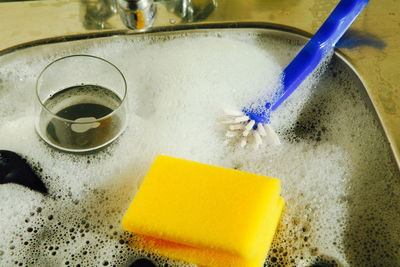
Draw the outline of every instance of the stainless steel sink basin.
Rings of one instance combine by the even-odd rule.
[[[379,121],[379,131],[384,136],[382,145],[389,153],[377,151],[377,155],[385,155],[387,165],[379,167],[383,173],[390,173],[390,178],[381,178],[379,172],[371,174],[366,170],[358,170],[353,182],[345,184],[347,194],[335,195],[337,203],[347,207],[339,212],[351,214],[346,220],[332,219],[344,224],[342,232],[338,233],[329,228],[311,232],[306,222],[318,219],[312,204],[308,207],[303,207],[302,211],[310,211],[306,214],[298,214],[288,206],[288,214],[295,214],[292,219],[286,218],[281,225],[267,261],[273,266],[400,266],[399,246],[400,234],[398,223],[398,214],[394,211],[400,208],[400,108],[400,77],[396,74],[400,60],[400,6],[395,6],[396,0],[383,0],[379,2],[372,1],[365,11],[357,21],[332,59],[332,69],[328,69],[329,77],[337,70],[346,74],[356,90],[354,94],[360,94],[365,104],[374,115],[374,121]],[[218,1],[218,7],[206,19],[196,22],[189,22],[182,20],[169,10],[164,2],[158,2],[159,7],[154,26],[143,32],[137,32],[125,29],[117,15],[111,14],[99,29],[88,28],[83,20],[84,16],[77,11],[86,1],[56,1],[14,2],[0,4],[0,16],[5,18],[0,26],[0,62],[9,63],[22,58],[48,57],[52,58],[56,54],[92,46],[98,43],[106,43],[120,40],[137,40],[141,42],[141,37],[161,38],[165,37],[180,39],[182,35],[191,36],[211,35],[225,38],[250,34],[259,38],[262,47],[264,38],[270,38],[287,43],[294,47],[300,47],[319,26],[337,1],[323,2],[314,0],[296,1],[266,1],[250,0],[246,2],[233,0]],[[318,133],[309,128],[305,130],[300,127],[285,128],[287,136],[295,136],[293,143],[312,140],[318,148]],[[313,104],[304,107],[304,115],[297,118],[297,125],[309,125],[316,121],[308,119],[315,113]],[[318,231],[325,232],[330,243],[325,247],[315,247],[309,240],[319,240]],[[323,92],[325,102],[335,101],[335,93]],[[349,155],[350,159],[357,163],[360,156],[358,152]],[[375,217],[377,209],[387,209],[382,217]],[[319,95],[310,98],[311,103],[319,103]],[[10,253],[0,241],[0,252]],[[293,238],[294,241],[282,240],[282,236]],[[328,83],[330,78],[322,78],[322,83]],[[281,244],[292,244],[289,250]],[[373,155],[365,155],[372,163]],[[120,266],[127,266],[129,261],[124,261]],[[295,204],[295,200],[291,199],[288,205]],[[375,183],[374,177],[381,180]],[[368,143],[359,145],[368,147]],[[329,109],[328,105],[321,108]],[[373,154],[373,150],[366,150]],[[26,16],[27,9],[30,15]]]

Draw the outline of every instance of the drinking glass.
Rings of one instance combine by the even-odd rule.
[[[110,144],[124,131],[127,121],[127,105],[126,101],[127,87],[126,81],[120,70],[113,64],[101,58],[89,55],[73,55],[58,59],[48,65],[40,74],[36,86],[35,112],[36,118],[35,127],[38,134],[46,143],[60,150],[71,152],[85,152],[95,150]]]

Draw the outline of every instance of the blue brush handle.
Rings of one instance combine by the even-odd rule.
[[[366,5],[368,4],[369,0],[341,0],[333,11],[314,36],[297,55],[294,59],[283,71],[283,85],[272,103],[268,103],[265,105],[273,111],[277,109],[313,71],[323,59],[325,55],[331,51],[339,40]]]

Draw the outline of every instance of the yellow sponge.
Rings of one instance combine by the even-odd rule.
[[[205,266],[262,266],[270,245],[283,208],[284,202],[280,195],[280,180],[229,169],[189,161],[166,156],[158,156],[149,171],[123,219],[122,224],[123,229],[137,234],[141,236],[141,246],[172,258],[183,260]]]

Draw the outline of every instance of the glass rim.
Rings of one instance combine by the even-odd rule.
[[[125,78],[123,74],[116,65],[104,59],[97,56],[90,55],[84,54],[76,54],[62,57],[55,60],[48,64],[40,73],[36,80],[36,84],[35,89],[36,96],[42,108],[56,118],[63,121],[75,124],[81,124],[83,125],[88,124],[106,119],[112,116],[120,110],[124,103],[127,95],[127,83]],[[113,111],[106,115],[96,119],[89,122],[81,122],[64,118],[58,115],[47,108],[44,104],[40,98],[39,93],[39,81],[42,76],[46,70],[54,64],[65,59],[72,58],[74,57],[80,57],[84,58],[84,57],[96,59],[100,60],[106,63],[115,69],[121,76],[123,81],[124,87],[123,85],[124,92],[122,97],[121,102]]]

